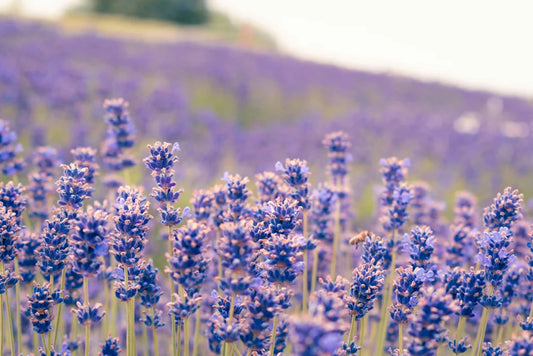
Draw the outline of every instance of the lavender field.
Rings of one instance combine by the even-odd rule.
[[[0,262],[0,349],[3,355],[178,355],[182,356],[295,355],[304,356],[379,355],[533,355],[533,231],[528,205],[532,196],[533,164],[531,143],[533,104],[525,100],[389,75],[360,72],[293,59],[272,53],[254,52],[221,43],[145,42],[84,34],[66,34],[53,25],[4,18],[0,20]]]

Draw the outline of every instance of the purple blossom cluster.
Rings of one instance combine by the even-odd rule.
[[[472,353],[476,355],[504,354],[523,355],[531,349],[533,287],[531,281],[533,236],[521,193],[508,187],[479,216],[474,195],[461,191],[456,199],[451,223],[431,206],[428,183],[409,184],[407,174],[408,160],[386,158],[380,161],[383,187],[375,197],[379,204],[373,230],[358,232],[341,220],[350,218],[341,202],[350,196],[338,185],[348,185],[350,143],[343,132],[326,135],[330,177],[314,187],[310,179],[311,169],[305,160],[289,159],[275,165],[277,172],[266,171],[254,177],[257,190],[252,190],[249,178],[225,172],[221,184],[193,191],[190,208],[179,202],[184,190],[176,188],[179,145],[159,141],[149,146],[144,165],[156,182],[149,199],[140,185],[108,185],[107,153],[87,147],[73,148],[74,163],[62,164],[63,173],[57,177],[60,161],[54,148],[38,147],[28,168],[36,173],[16,185],[13,181],[0,183],[0,313],[8,326],[0,337],[3,346],[15,353],[66,354],[81,351],[113,355],[125,354],[242,355],[427,355]],[[125,149],[133,148],[133,120],[124,118],[124,101],[110,100],[107,122],[122,123],[107,133]],[[132,179],[124,166],[120,180]],[[159,235],[169,240],[167,248],[158,239]],[[152,210],[159,212],[160,221],[152,219]],[[23,325],[30,323],[32,332],[24,332]],[[56,178],[57,194],[49,187]],[[42,185],[35,177],[43,177]]]

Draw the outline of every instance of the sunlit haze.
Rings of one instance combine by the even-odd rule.
[[[430,2],[422,0],[394,1],[371,1],[336,0],[329,2],[310,0],[211,0],[211,6],[228,14],[235,20],[252,23],[272,34],[283,51],[307,59],[380,72],[388,71],[429,80],[436,80],[468,87],[493,90],[505,93],[533,96],[533,82],[531,72],[533,60],[533,48],[530,44],[533,27],[533,2],[525,1],[502,2],[496,1],[468,1],[452,0],[444,2]],[[70,4],[79,2],[70,0],[23,0],[25,11],[50,17],[57,16]],[[2,9],[9,6],[10,0],[2,0],[3,4]]]

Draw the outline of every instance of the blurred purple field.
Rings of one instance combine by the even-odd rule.
[[[232,165],[245,175],[270,168],[279,157],[302,157],[318,165],[323,159],[320,142],[324,132],[342,128],[353,140],[354,193],[365,190],[374,179],[378,158],[391,155],[409,156],[414,163],[413,177],[440,182],[434,187],[439,193],[468,188],[486,200],[491,192],[512,183],[526,192],[533,189],[525,184],[533,179],[533,162],[530,157],[533,106],[523,99],[461,89],[434,83],[425,83],[400,77],[354,71],[302,61],[274,54],[249,52],[232,46],[186,43],[147,43],[100,37],[91,34],[66,36],[55,26],[4,19],[0,21],[0,115],[12,121],[27,147],[50,143],[66,149],[78,145],[95,145],[103,136],[102,102],[105,97],[123,97],[127,99],[142,143],[177,139],[186,150],[187,181],[206,182]]]

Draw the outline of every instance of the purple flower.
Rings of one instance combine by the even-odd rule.
[[[56,183],[58,187],[57,190],[60,198],[58,204],[70,211],[75,211],[82,207],[83,201],[91,196],[92,190],[91,186],[87,182],[86,177],[88,170],[87,168],[83,168],[72,162],[70,165],[61,165],[64,171],[64,173]]]
[[[514,222],[521,219],[522,213],[521,204],[523,200],[523,195],[518,192],[518,190],[512,190],[512,187],[506,187],[503,193],[498,193],[493,203],[484,210],[483,220],[486,227],[491,230],[497,230],[504,227],[509,229]]]
[[[410,321],[408,331],[408,350],[410,355],[415,356],[432,356],[436,355],[439,344],[443,338],[444,330],[443,323],[450,319],[450,316],[459,310],[457,302],[453,300],[451,296],[446,294],[445,290],[441,288],[435,290],[432,286],[420,293],[424,297],[420,299],[418,310],[415,314],[409,317]]]
[[[496,231],[485,232],[478,240],[479,247],[478,260],[485,269],[485,275],[486,279],[492,286],[497,287],[502,283],[504,276],[510,266],[516,259],[512,251],[509,247],[512,238],[511,233],[507,228],[503,227]]]
[[[207,251],[208,246],[207,242],[209,229],[204,223],[200,223],[189,219],[185,225],[177,229],[173,230],[173,249],[172,256],[168,256],[169,268],[166,270],[174,282],[181,285],[193,294],[198,291],[207,278],[208,267],[210,260],[207,256]]]
[[[348,172],[347,163],[351,160],[351,156],[346,151],[352,146],[348,139],[348,135],[342,131],[338,131],[326,135],[322,142],[324,146],[328,149],[328,155],[329,161],[328,170],[332,177],[332,181],[335,186],[342,186],[344,183],[344,179]]]
[[[85,276],[93,276],[98,273],[102,264],[102,256],[107,255],[107,243],[109,231],[108,225],[108,213],[103,205],[95,205],[94,207],[90,206],[82,213],[77,216],[76,220],[72,221],[70,245],[71,245],[71,260],[75,272],[79,273]]]
[[[376,299],[384,284],[384,271],[382,267],[371,262],[364,262],[354,269],[352,283],[346,299],[347,307],[351,315],[355,316],[356,320],[360,320],[365,315],[374,308],[374,300]]]
[[[281,177],[289,187],[289,193],[292,198],[297,201],[299,206],[306,210],[310,209],[309,194],[309,168],[305,160],[293,159],[286,158],[285,165],[278,161],[275,166],[276,170],[281,172]]]

